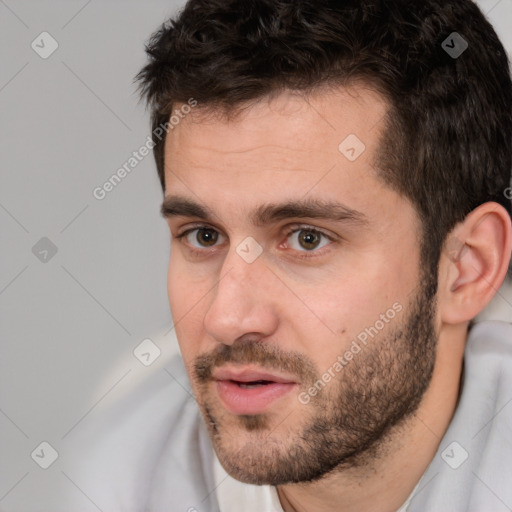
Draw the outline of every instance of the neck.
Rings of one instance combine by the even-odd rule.
[[[361,454],[361,463],[349,468],[337,468],[321,479],[312,483],[291,484],[278,487],[279,498],[285,512],[324,512],[335,510],[342,512],[395,512],[402,506],[414,489],[432,460],[449,425],[457,404],[462,366],[464,342],[454,343],[454,338],[465,340],[465,332],[451,333],[449,343],[443,343],[440,336],[436,363],[431,382],[418,408],[413,415],[390,431],[370,453]]]

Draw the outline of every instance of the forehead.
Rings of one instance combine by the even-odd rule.
[[[374,207],[386,200],[386,194],[397,195],[388,189],[382,194],[383,184],[376,177],[375,159],[385,119],[389,106],[382,96],[368,87],[354,85],[349,88],[325,89],[305,95],[290,91],[244,105],[234,116],[226,116],[222,111],[194,109],[180,120],[166,138],[165,157],[166,194],[185,196],[214,210],[236,212],[243,216],[265,202],[295,201],[301,199],[339,201],[359,211],[372,203]]]
[[[200,106],[192,109],[166,137],[165,156],[181,157],[190,150],[197,152],[203,144],[213,145],[224,153],[231,152],[257,151],[258,147],[268,153],[274,148],[285,149],[300,153],[312,150],[317,154],[328,153],[338,156],[338,146],[348,135],[356,135],[370,150],[379,137],[383,119],[390,106],[379,93],[363,84],[347,87],[323,87],[308,93],[289,90],[236,106],[230,110],[211,108]]]

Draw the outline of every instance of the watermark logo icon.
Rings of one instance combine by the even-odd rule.
[[[47,237],[42,237],[32,248],[32,252],[42,263],[46,263],[50,261],[54,257],[58,250],[57,246]]]
[[[151,339],[147,338],[142,341],[133,351],[135,357],[145,366],[149,366],[161,355],[161,351],[159,348]]]
[[[354,134],[350,134],[339,144],[338,149],[349,161],[353,162],[365,151],[366,147],[364,143]]]
[[[455,442],[450,443],[441,454],[442,459],[453,469],[457,469],[468,459],[469,455],[468,453],[458,442],[454,441]]]
[[[452,32],[441,44],[442,48],[454,59],[457,59],[468,48],[468,44],[466,40],[457,32]]]
[[[262,246],[252,237],[249,236],[242,241],[236,248],[236,252],[249,264],[253,262],[262,254],[263,250]]]
[[[451,236],[447,241],[445,247],[445,251],[449,259],[454,262],[459,261],[465,255],[468,250],[468,246],[463,242],[456,236]]]
[[[34,51],[43,59],[47,59],[56,51],[58,47],[58,43],[52,35],[45,31],[43,31],[32,41],[31,46]]]
[[[31,454],[31,458],[43,469],[48,469],[57,459],[59,455],[57,451],[53,447],[51,444],[45,441],[39,444],[33,451]]]

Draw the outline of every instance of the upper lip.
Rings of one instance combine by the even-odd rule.
[[[295,383],[296,381],[288,376],[272,373],[268,371],[251,367],[236,368],[222,367],[214,370],[213,375],[214,380],[223,381],[247,382],[266,381],[280,383]]]

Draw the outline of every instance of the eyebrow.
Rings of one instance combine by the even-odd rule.
[[[363,226],[369,224],[367,217],[362,212],[349,208],[341,203],[314,198],[291,201],[281,203],[270,203],[258,206],[249,215],[252,225],[261,226],[284,219],[295,218],[309,218],[339,221]],[[193,217],[208,221],[213,220],[217,215],[208,207],[186,197],[177,195],[172,195],[164,198],[160,211],[162,216],[166,219],[178,216]]]

